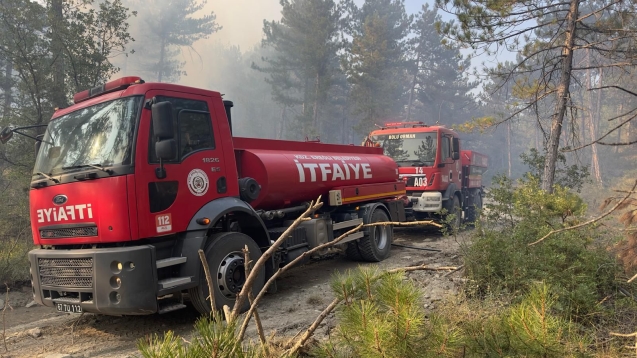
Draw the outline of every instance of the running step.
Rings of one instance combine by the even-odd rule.
[[[347,236],[337,243],[340,244],[352,241],[363,237],[365,233],[358,231]]]
[[[168,304],[162,305],[161,304],[157,313],[162,314],[174,311],[188,307],[185,304],[177,302],[173,302]]]
[[[172,278],[169,278],[157,281],[160,287],[160,289],[166,289],[175,287],[181,285],[190,283],[193,279],[190,277],[176,277]]]
[[[187,261],[187,257],[172,257],[168,258],[159,260],[156,261],[156,265],[158,269],[160,268],[177,265],[184,263]]]
[[[333,230],[338,230],[346,228],[352,228],[357,226],[362,223],[363,223],[363,219],[359,218],[355,219],[336,223],[333,224]]]

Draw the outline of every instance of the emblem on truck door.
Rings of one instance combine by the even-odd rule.
[[[65,195],[55,195],[57,196],[53,197],[53,203],[56,205],[62,205],[67,202],[68,199],[67,198]]]
[[[203,196],[207,191],[209,187],[209,182],[208,178],[206,174],[203,170],[199,169],[193,169],[189,174],[187,180],[187,184],[190,191],[193,195],[198,196]]]

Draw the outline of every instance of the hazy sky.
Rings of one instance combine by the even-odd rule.
[[[263,20],[281,20],[281,8],[279,0],[208,0],[204,12],[215,11],[218,23],[224,28],[218,32],[211,35],[209,39],[200,41],[193,46],[200,57],[193,54],[192,59],[187,50],[183,50],[184,60],[188,62],[185,68],[188,75],[181,78],[179,82],[186,85],[206,87],[209,82],[206,78],[206,72],[203,67],[214,64],[214,55],[205,50],[211,42],[219,41],[225,44],[231,44],[240,46],[241,50],[245,51],[260,43],[263,36]],[[428,3],[433,6],[433,0],[405,0],[407,13],[417,13],[421,8],[423,4]],[[355,0],[357,4],[362,4],[365,0]]]

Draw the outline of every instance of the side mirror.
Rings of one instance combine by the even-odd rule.
[[[166,139],[170,139],[174,138],[173,115],[173,108],[172,103],[166,101],[153,104],[151,108],[152,115],[152,119],[154,135],[161,141]]]
[[[453,138],[452,145],[453,146],[452,151],[452,159],[455,160],[459,160],[460,158],[460,150],[459,139],[457,138]]]
[[[0,133],[0,141],[2,144],[6,144],[12,137],[13,136],[13,132],[9,127],[5,127]]]
[[[176,141],[173,139],[165,139],[155,143],[155,149],[156,157],[161,160],[170,160],[174,159],[176,155],[177,149]]]

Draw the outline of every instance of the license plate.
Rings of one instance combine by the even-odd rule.
[[[56,303],[55,302],[56,308],[56,310],[60,312],[75,313],[82,313],[82,308],[80,305],[76,304]]]

